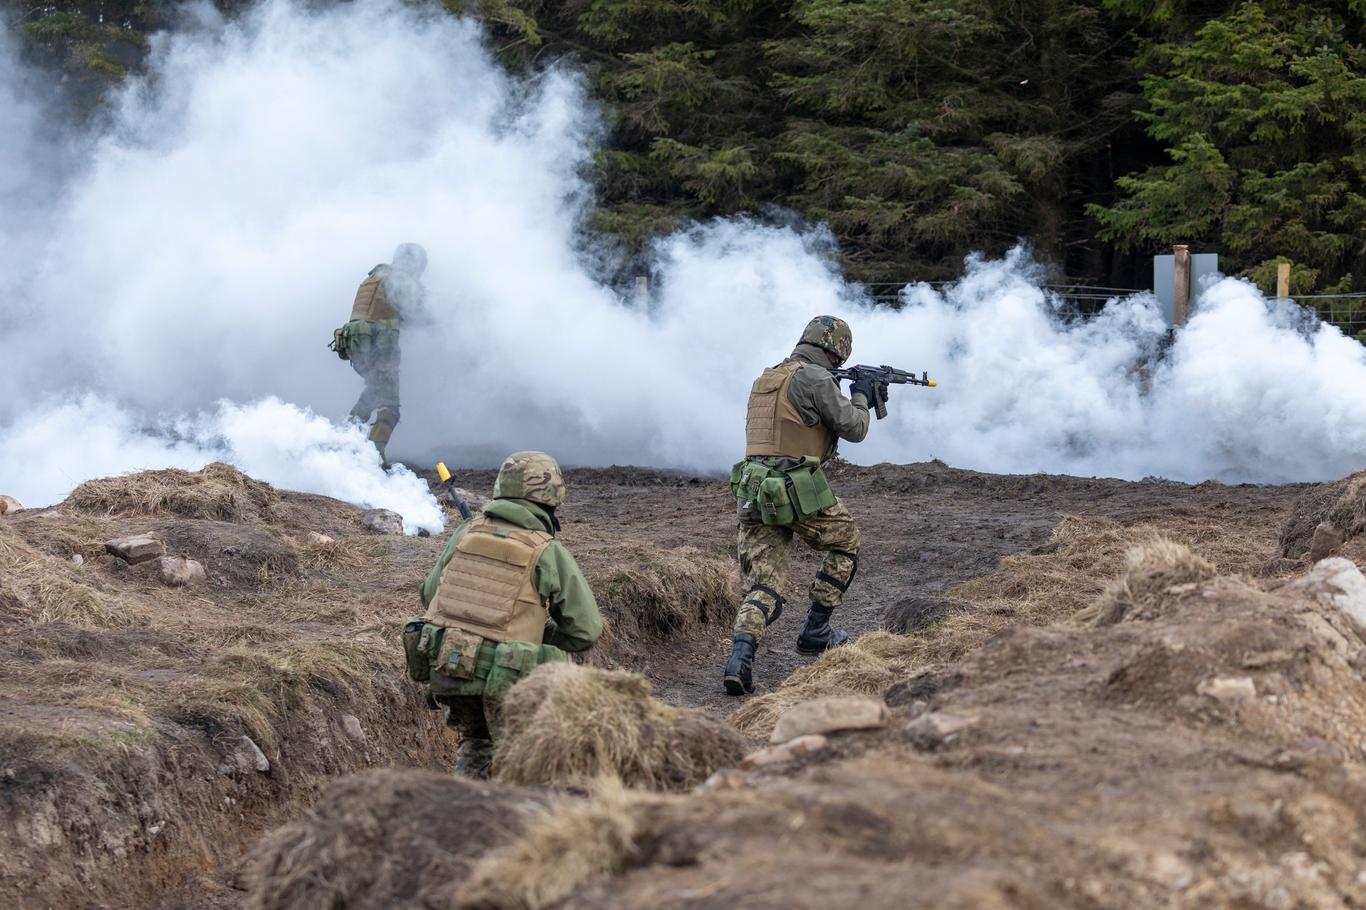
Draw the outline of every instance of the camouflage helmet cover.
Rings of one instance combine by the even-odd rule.
[[[566,490],[561,470],[557,462],[547,453],[535,451],[524,451],[509,455],[501,465],[493,490],[494,499],[522,499],[555,509],[564,502]]]
[[[843,320],[833,316],[824,315],[813,318],[808,324],[801,337],[801,342],[811,344],[823,349],[835,359],[837,365],[846,361],[852,352],[852,333],[848,324]]]
[[[425,249],[419,244],[411,242],[406,242],[399,245],[395,250],[391,264],[394,269],[419,277],[425,270],[428,258]]]

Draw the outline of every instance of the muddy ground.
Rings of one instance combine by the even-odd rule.
[[[0,517],[0,650],[0,810],[6,817],[0,861],[0,903],[23,907],[239,905],[237,860],[265,830],[299,813],[333,778],[376,765],[447,767],[455,744],[404,680],[394,632],[416,603],[414,592],[444,539],[378,537],[360,528],[359,510],[316,497],[271,493],[267,507],[194,514],[169,514],[164,502],[145,513],[72,504]],[[1304,488],[1140,483],[1060,477],[984,475],[935,464],[834,468],[831,479],[863,529],[862,564],[839,622],[857,638],[891,623],[898,631],[931,637],[966,616],[984,631],[1033,618],[1012,613],[1010,584],[989,597],[958,586],[994,573],[1003,556],[1057,551],[1053,533],[1066,516],[1080,516],[1082,530],[1157,525],[1217,549],[1222,570],[1250,572],[1274,555],[1277,530]],[[603,589],[610,619],[635,608],[629,570],[634,562],[698,567],[705,601],[691,621],[613,641],[596,660],[641,671],[664,700],[730,718],[742,702],[724,696],[718,683],[736,591],[713,583],[729,575],[735,529],[733,501],[723,482],[631,467],[569,471],[563,539]],[[204,561],[211,583],[195,591],[163,589],[148,574],[101,553],[104,538],[143,530],[159,533],[172,549]],[[762,642],[756,673],[762,696],[809,662],[792,651],[816,558],[797,547],[787,591],[791,606]],[[269,772],[254,770],[240,743],[249,734],[272,763]],[[492,472],[460,473],[460,485],[487,494]],[[334,536],[334,546],[308,543],[310,530]],[[661,569],[665,589],[685,581]],[[1113,576],[1118,564],[1093,572]]]

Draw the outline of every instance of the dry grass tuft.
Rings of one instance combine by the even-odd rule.
[[[1278,553],[1282,557],[1296,559],[1309,552],[1315,529],[1320,523],[1327,523],[1339,528],[1347,540],[1366,532],[1366,472],[1360,472],[1337,482],[1314,487],[1297,501],[1280,532]]]
[[[796,670],[776,691],[749,700],[731,716],[731,723],[748,736],[767,739],[781,715],[796,703],[833,695],[864,695],[877,698],[916,666],[921,648],[919,637],[899,635],[887,632],[874,632],[862,636],[848,645],[828,651],[819,659]]]
[[[665,549],[639,544],[603,568],[591,567],[588,576],[607,623],[607,633],[594,651],[594,661],[604,661],[622,652],[635,653],[653,641],[695,634],[706,626],[732,623],[738,601],[733,562],[690,548]]]
[[[613,782],[598,782],[592,800],[562,803],[531,821],[524,835],[505,847],[493,851],[475,865],[466,881],[459,887],[459,910],[538,910],[555,905],[579,887],[599,877],[617,874],[630,869],[637,854],[637,840],[649,811],[667,805],[678,798],[630,791]]]
[[[511,689],[502,705],[504,729],[493,766],[499,779],[527,785],[584,786],[604,777],[618,778],[626,785],[660,790],[685,789],[699,784],[719,768],[736,763],[745,753],[745,743],[732,729],[697,710],[674,708],[651,697],[651,685],[638,674],[563,663],[544,665]]]
[[[250,478],[228,464],[213,463],[198,472],[170,469],[151,471],[89,481],[78,486],[64,502],[65,506],[84,512],[117,516],[174,515],[186,518],[257,523],[269,521],[280,499],[279,494],[269,485]]]
[[[1191,551],[1189,547],[1162,537],[1156,537],[1130,549],[1127,554],[1125,571],[1108,586],[1098,600],[1075,614],[1072,622],[1085,627],[1109,626],[1124,620],[1152,618],[1162,599],[1173,586],[1196,583],[1212,579],[1218,573],[1214,565]]]
[[[386,571],[388,565],[383,538],[373,536],[352,536],[324,543],[306,542],[299,547],[301,559],[308,567],[345,571],[353,574],[376,575]]]
[[[105,628],[141,625],[146,621],[125,599],[102,590],[87,569],[62,559],[39,552],[8,528],[0,526],[0,617],[31,624],[62,622],[85,628]]]

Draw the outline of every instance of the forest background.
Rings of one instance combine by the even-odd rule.
[[[582,70],[605,113],[608,133],[594,163],[597,203],[588,229],[633,251],[688,220],[745,213],[827,222],[837,239],[846,275],[869,285],[955,278],[967,252],[1000,253],[1024,237],[1054,279],[1125,288],[1149,287],[1151,257],[1177,241],[1220,254],[1222,271],[1247,276],[1269,291],[1280,260],[1293,263],[1292,291],[1299,296],[1366,289],[1366,1],[1058,0],[444,0],[447,10],[483,20],[496,54],[513,70],[531,71],[564,61]],[[73,106],[94,117],[108,86],[142,65],[150,33],[175,21],[180,5],[166,0],[0,0],[0,15],[24,37],[26,55],[62,83]],[[225,15],[239,14],[248,2],[214,0]]]

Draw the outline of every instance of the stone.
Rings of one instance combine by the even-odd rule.
[[[246,766],[251,767],[261,773],[268,773],[271,768],[271,763],[260,748],[249,736],[243,735],[240,739],[237,754],[240,762]]]
[[[1254,699],[1257,694],[1255,682],[1249,677],[1214,677],[1201,681],[1197,687],[1198,694],[1223,702],[1237,702]]]
[[[162,556],[157,559],[159,578],[160,582],[169,587],[182,587],[198,585],[207,580],[206,572],[202,564],[195,560],[182,556]]]
[[[740,771],[734,768],[726,768],[714,772],[698,789],[702,792],[720,790],[738,790],[745,788],[745,775]]]
[[[399,535],[403,535],[403,521],[401,515],[390,510],[382,509],[375,509],[364,512],[360,519],[362,526],[374,533]]]
[[[79,566],[83,566],[85,561],[83,555],[78,553],[71,556],[71,561],[74,565]]]
[[[323,546],[335,543],[335,539],[325,534],[315,531],[307,531],[305,537],[306,544],[317,546]]]
[[[1366,578],[1354,563],[1340,556],[1319,561],[1308,574],[1286,586],[1286,590],[1299,591],[1316,600],[1322,605],[1336,609],[1344,616],[1359,635],[1366,640]]]
[[[340,718],[343,730],[349,738],[357,742],[365,742],[367,737],[360,720],[355,716],[351,714],[342,714]]]
[[[784,713],[777,723],[770,739],[771,744],[779,744],[806,735],[881,728],[887,724],[887,707],[883,702],[869,698],[851,697],[830,697],[799,703]]]
[[[130,564],[138,564],[152,560],[165,555],[165,544],[153,535],[143,534],[108,540],[104,545],[106,551]]]
[[[16,498],[6,495],[0,495],[0,514],[7,514],[22,511],[23,507]]]
[[[957,714],[945,711],[936,711],[919,716],[906,726],[913,742],[918,748],[930,750],[953,741],[963,732],[978,723],[978,719],[975,715]]]
[[[765,747],[747,756],[739,762],[738,768],[742,770],[752,770],[756,768],[786,763],[800,756],[818,751],[826,747],[828,743],[828,737],[818,734],[806,734],[776,745]]]
[[[1317,562],[1327,558],[1345,542],[1346,536],[1343,531],[1327,521],[1316,525],[1311,542],[1309,552],[1310,561]]]

